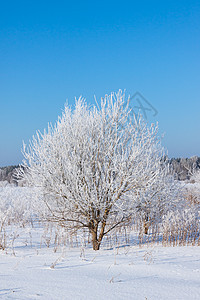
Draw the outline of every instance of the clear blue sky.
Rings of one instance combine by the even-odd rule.
[[[160,133],[165,133],[163,144],[167,148],[170,157],[189,157],[195,155],[200,155],[200,1],[169,1],[33,1],[8,1],[0,1],[0,166],[20,163],[22,158],[21,152],[22,140],[27,143],[37,129],[43,130],[49,122],[55,122],[67,99],[69,104],[73,104],[75,96],[84,95],[89,103],[93,103],[93,94],[98,97],[119,89],[126,89],[127,93],[131,95],[138,91],[159,113],[155,116],[149,111],[148,120],[159,121]]]

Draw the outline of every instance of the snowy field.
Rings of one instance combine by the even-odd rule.
[[[37,229],[32,230],[32,236],[30,240],[28,229],[24,229],[24,231],[15,242],[14,255],[10,249],[7,253],[3,250],[0,254],[0,298],[3,299],[144,299],[200,299],[200,254],[199,247],[193,246],[181,247],[143,246],[141,249],[139,246],[123,247],[117,249],[102,249],[96,252],[90,249],[64,248],[55,253],[52,248],[40,247],[41,232]],[[33,240],[36,242],[31,246]]]
[[[15,212],[15,216],[19,223],[6,228],[8,237],[6,250],[0,250],[0,299],[93,299],[141,299],[145,300],[160,299],[200,299],[200,246],[166,247],[156,244],[139,247],[136,240],[132,239],[131,246],[123,245],[117,248],[110,248],[103,245],[99,251],[93,251],[89,246],[82,248],[71,247],[67,246],[58,248],[56,252],[53,244],[47,247],[48,234],[44,237],[44,230],[41,225],[32,227],[22,222],[30,217],[33,204],[34,190],[26,188],[2,187],[0,191],[2,218],[9,212],[8,203],[11,213]]]

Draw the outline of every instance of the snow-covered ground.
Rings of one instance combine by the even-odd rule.
[[[24,232],[15,242],[15,256],[10,249],[7,253],[4,251],[0,252],[0,298],[3,299],[116,299],[187,299],[200,299],[200,248],[196,246],[178,247],[164,247],[156,245],[139,247],[140,246],[123,247],[116,249],[102,249],[96,252],[91,249],[64,248],[55,253],[52,248],[48,248],[45,246],[40,247],[40,241],[41,235],[40,230],[36,228],[32,230],[32,238],[35,242],[32,247],[29,239],[28,230],[24,228]]]
[[[110,249],[104,245],[100,251],[94,251],[90,248],[78,248],[62,247],[54,253],[55,246],[53,245],[48,248],[45,244],[44,230],[41,225],[32,227],[26,223],[34,206],[34,198],[36,193],[34,189],[9,187],[1,187],[0,192],[2,219],[10,211],[19,222],[9,228],[7,246],[6,250],[0,250],[0,299],[71,299],[96,299],[139,299],[147,300],[158,299],[200,299],[200,247],[196,246],[178,247],[165,247],[156,244],[140,247],[132,242],[130,246],[122,246],[118,248]],[[44,239],[41,245],[42,234]]]

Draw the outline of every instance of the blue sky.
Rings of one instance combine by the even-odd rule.
[[[67,99],[69,104],[73,105],[75,96],[83,95],[89,103],[93,103],[94,94],[98,98],[118,89],[126,90],[128,94],[133,95],[138,91],[159,113],[153,117],[153,111],[148,112],[148,121],[159,121],[160,133],[166,133],[162,144],[168,149],[169,157],[189,157],[195,155],[200,155],[200,8],[200,1],[102,1],[22,1],[0,1],[0,137],[0,166],[20,163],[22,159],[21,151],[22,139],[27,143],[37,129],[42,130],[47,126],[48,122],[55,122],[62,110]]]

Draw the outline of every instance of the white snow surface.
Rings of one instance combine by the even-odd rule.
[[[41,237],[43,234],[43,228],[27,226],[20,228],[13,224],[11,230],[16,230],[16,236],[19,234],[14,243],[14,248],[12,249],[11,242],[6,250],[0,250],[0,299],[45,299],[49,300],[54,299],[73,299],[90,300],[107,299],[105,300],[120,299],[152,300],[155,299],[200,299],[200,248],[197,246],[175,247],[165,247],[155,244],[141,247],[135,245],[109,249],[104,246],[98,251],[94,251],[90,248],[60,248],[56,253],[53,246],[48,247],[41,243]],[[2,188],[0,192],[1,200],[6,203],[21,202],[24,195],[28,193],[28,189],[24,188],[20,189],[14,187],[7,190],[7,188]],[[23,207],[18,206],[19,215]],[[30,190],[30,195],[34,195],[34,191]]]
[[[5,250],[0,252],[0,299],[7,299],[116,299],[146,299],[150,300],[155,299],[200,299],[200,251],[198,246],[175,247],[163,247],[159,245],[147,246],[140,247],[138,246],[122,247],[118,249],[102,249],[96,252],[91,249],[63,248],[54,254],[53,248],[44,246],[40,247],[40,242],[41,234],[40,229],[32,229],[32,241],[38,241],[31,246],[28,233],[28,229],[22,229],[21,237],[15,243],[15,256],[10,249],[6,254]],[[54,264],[54,268],[50,267]]]

